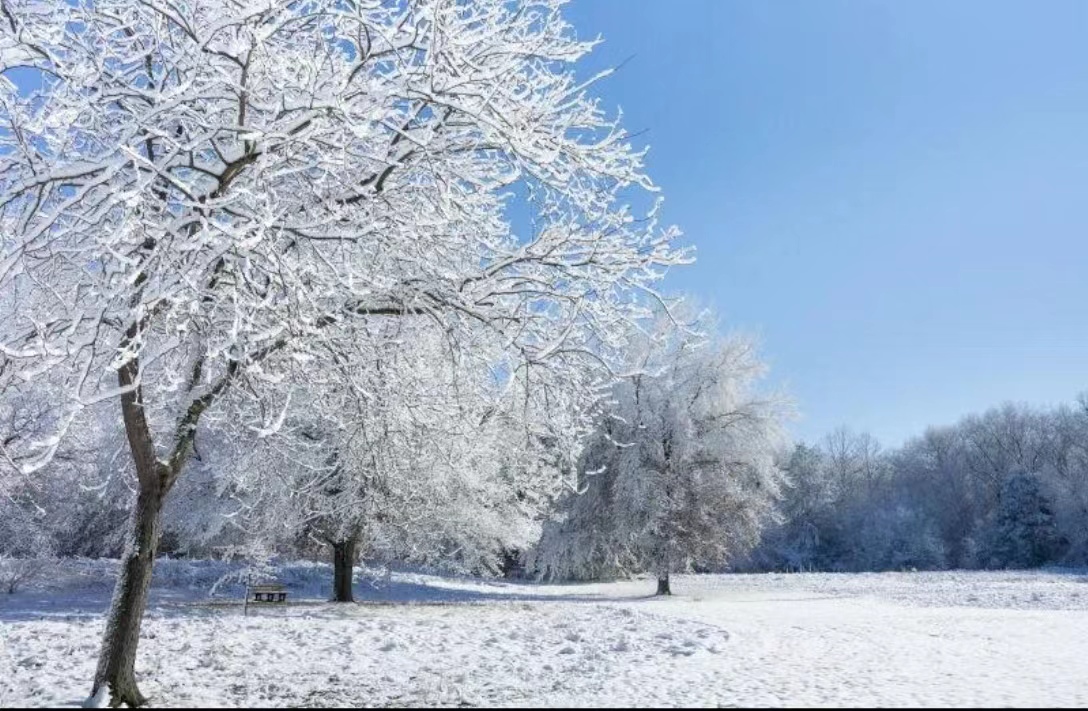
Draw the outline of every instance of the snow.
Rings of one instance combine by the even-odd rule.
[[[97,691],[86,699],[83,705],[84,708],[109,708],[109,689],[108,685],[103,685],[98,687]]]
[[[1088,704],[1088,691],[1080,681],[1088,648],[1088,576],[1081,571],[676,576],[673,598],[653,598],[653,580],[575,585],[542,585],[441,577],[409,572],[361,574],[357,584],[358,605],[333,605],[319,598],[331,572],[326,565],[299,564],[281,572],[293,602],[285,607],[252,607],[243,618],[239,596],[208,598],[205,582],[224,571],[218,564],[171,562],[153,594],[137,661],[139,683],[153,706],[568,705],[693,705],[1071,706]],[[0,600],[0,706],[78,706],[89,692],[108,596],[109,564],[84,563],[78,575],[62,578],[53,591],[32,590]]]

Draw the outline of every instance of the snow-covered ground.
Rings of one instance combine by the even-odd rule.
[[[652,580],[583,585],[531,585],[397,573],[385,579],[360,576],[357,595],[371,604],[333,605],[320,600],[330,572],[326,566],[296,565],[281,571],[296,604],[242,613],[235,588],[223,588],[211,599],[207,587],[226,570],[220,564],[172,562],[161,566],[136,665],[142,689],[154,706],[567,705],[948,705],[1063,706],[1088,704],[1088,576],[1081,572],[830,574],[679,576],[671,599],[651,598]],[[111,567],[97,562],[68,566],[50,586],[0,597],[0,706],[75,705],[88,692],[109,593]]]

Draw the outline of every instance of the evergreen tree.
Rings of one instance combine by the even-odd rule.
[[[1012,475],[1006,479],[1001,490],[999,507],[991,533],[990,546],[990,565],[997,567],[1008,567],[1019,568],[1039,566],[1055,558],[1062,544],[1054,519],[1052,507],[1042,488],[1038,474],[1021,472]]]

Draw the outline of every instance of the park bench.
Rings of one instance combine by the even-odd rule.
[[[244,608],[244,615],[247,610],[249,604],[259,603],[263,604],[270,603],[286,603],[287,595],[286,587],[281,584],[260,584],[247,586],[245,603]]]

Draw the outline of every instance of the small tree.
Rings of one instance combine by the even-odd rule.
[[[18,588],[46,573],[46,560],[53,555],[53,543],[47,527],[46,511],[33,501],[31,492],[26,490],[0,493],[0,591],[9,594],[15,593]]]

